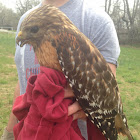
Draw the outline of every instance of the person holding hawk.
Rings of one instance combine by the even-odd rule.
[[[20,28],[21,25],[26,16],[27,16],[34,10],[44,5],[50,4],[58,8],[67,15],[67,16],[73,23],[83,34],[89,38],[91,42],[95,45],[103,56],[106,61],[109,65],[114,75],[116,76],[116,72],[117,60],[119,56],[120,52],[120,49],[117,36],[116,33],[113,22],[112,21],[108,15],[104,12],[98,9],[96,9],[95,5],[90,4],[90,1],[84,0],[78,0],[80,1],[74,0],[44,0],[36,7],[30,10],[23,15],[20,20],[18,26],[17,31],[17,35],[18,35]],[[35,75],[40,73],[40,66],[36,57],[34,53],[33,47],[28,44],[25,44],[22,49],[17,43],[16,46],[15,61],[16,63],[18,72],[19,80],[15,92],[15,96],[16,98],[19,94],[24,94],[26,91],[27,81],[31,75]],[[68,116],[73,115],[73,120],[80,119],[81,118],[85,118],[85,115],[83,111],[77,102],[76,101],[71,105],[69,105],[68,110]],[[13,114],[11,114],[8,125],[5,131],[6,134],[1,138],[6,140],[6,139],[5,135],[9,137],[10,136],[11,137],[13,129],[13,127],[17,122],[17,121]],[[86,122],[84,121],[78,120],[78,124],[85,139],[88,139],[86,127]],[[65,90],[65,98],[73,96],[71,89],[67,87]]]

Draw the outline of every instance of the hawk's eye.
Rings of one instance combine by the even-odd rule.
[[[33,33],[37,33],[39,29],[39,27],[37,26],[33,26],[30,31]]]

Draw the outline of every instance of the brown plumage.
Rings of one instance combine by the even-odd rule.
[[[74,91],[77,100],[89,119],[99,128],[105,137],[109,140],[117,140],[117,134],[120,133],[127,136],[129,140],[133,139],[128,129],[126,117],[123,113],[123,109],[119,91],[116,80],[110,68],[105,60],[98,50],[85,35],[81,33],[63,13],[56,8],[52,6],[42,6],[29,14],[24,20],[21,25],[19,33],[17,39],[17,43],[21,42],[20,47],[27,43],[32,44],[40,65],[63,71],[71,86]]]

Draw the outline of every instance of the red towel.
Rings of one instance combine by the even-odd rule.
[[[68,117],[68,106],[73,103],[72,99],[64,99],[64,88],[66,87],[67,83],[67,82],[63,74],[63,73],[57,71],[49,68],[44,67],[40,67],[41,72],[37,75],[33,76],[30,77],[27,83],[26,93],[25,94],[18,97],[17,97],[13,107],[13,112],[17,118],[20,122],[14,127],[14,132],[15,140],[84,140],[78,127],[77,122],[78,121],[73,121],[72,115]],[[90,123],[88,121],[88,132],[89,140],[103,140],[105,139],[99,139],[104,137],[96,127],[92,124],[89,126]],[[93,132],[93,131],[99,133],[94,133],[92,136]]]
[[[87,120],[87,128],[88,136],[88,140],[107,140],[105,137],[97,127],[88,119]]]

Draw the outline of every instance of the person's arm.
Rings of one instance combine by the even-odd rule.
[[[12,114],[12,110],[11,112],[7,126],[6,130],[7,128],[7,131],[12,132],[13,131],[13,127],[17,124],[17,120],[13,113]],[[17,96],[18,97],[20,95],[20,91],[19,80],[16,86],[14,94],[13,103],[14,105],[14,102]]]
[[[116,65],[109,63],[108,64],[110,67],[112,71],[112,72],[116,78]]]
[[[73,120],[80,119],[81,119],[85,120],[86,118],[86,116],[84,112],[81,108],[77,101],[75,102],[71,105],[68,107],[68,116],[73,115]],[[74,94],[71,88],[68,86],[65,90],[65,95],[64,96],[65,98],[74,97]],[[112,71],[112,72],[116,78],[116,65],[109,63],[108,64],[110,67]]]

